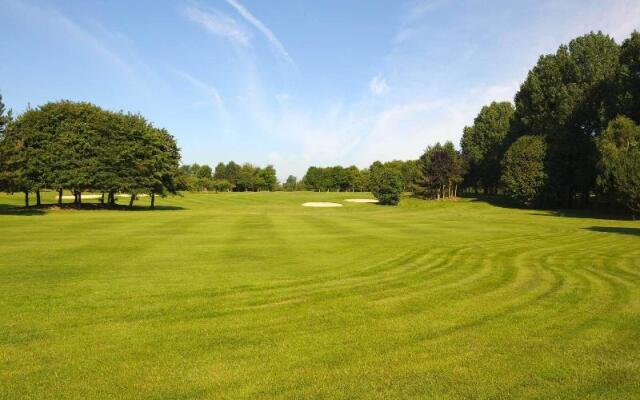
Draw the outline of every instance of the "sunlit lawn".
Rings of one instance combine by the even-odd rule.
[[[404,199],[399,207],[344,203],[344,208],[318,209],[300,207],[304,201],[335,201],[370,194],[298,193],[193,194],[157,200],[158,211],[145,210],[148,199],[139,200],[137,212],[113,210],[14,210],[23,197],[0,195],[0,399],[64,399],[125,398],[148,399],[297,398],[353,399],[390,398],[584,398],[640,399],[640,223],[503,207],[469,199],[445,202]],[[45,200],[53,203],[54,193],[46,193]]]

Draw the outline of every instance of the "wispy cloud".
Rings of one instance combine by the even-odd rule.
[[[281,57],[295,68],[297,68],[295,63],[284,46],[271,30],[261,21],[257,18],[244,6],[236,0],[226,0],[229,5],[236,9],[239,14],[265,36],[269,42]]]
[[[384,94],[389,90],[389,86],[387,85],[386,80],[380,75],[376,75],[378,76],[374,76],[370,82],[369,86],[370,90],[374,95],[379,96]]]
[[[28,2],[8,0],[4,2],[21,14],[34,25],[47,25],[64,34],[75,42],[80,44],[119,70],[130,78],[134,78],[135,72],[135,67],[98,37],[79,25],[70,18],[61,12],[55,9],[47,7],[41,7]]]
[[[234,44],[244,47],[250,45],[250,33],[243,28],[235,19],[217,10],[205,11],[195,7],[187,7],[184,11],[187,18],[196,23],[213,35],[224,37]]]
[[[171,68],[172,72],[189,83],[191,86],[201,93],[207,98],[209,103],[217,110],[221,112],[226,112],[226,110],[224,102],[218,91],[214,86],[210,85],[186,72]]]

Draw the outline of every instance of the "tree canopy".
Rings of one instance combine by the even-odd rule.
[[[608,127],[598,140],[598,146],[601,156],[598,166],[599,168],[598,185],[601,191],[612,200],[625,206],[635,213],[640,212],[640,127],[629,118],[621,116],[609,122]]]
[[[66,101],[51,102],[23,113],[8,125],[0,143],[2,187],[5,191],[25,193],[25,201],[28,206],[29,193],[35,192],[40,205],[40,191],[45,188],[58,190],[60,203],[63,190],[71,190],[76,196],[76,203],[81,201],[80,192],[85,191],[98,191],[109,194],[108,203],[115,203],[115,192],[131,193],[131,205],[138,194],[146,193],[152,195],[152,207],[156,196],[176,192],[175,174],[180,161],[180,153],[174,138],[166,130],[155,127],[140,115],[106,111],[92,104]]]
[[[537,202],[539,202],[547,177],[544,166],[544,162],[546,155],[546,145],[543,137],[539,136],[526,135],[519,138],[512,144],[506,152],[502,161],[503,174],[501,179],[507,194],[516,200],[526,205],[532,205]]]

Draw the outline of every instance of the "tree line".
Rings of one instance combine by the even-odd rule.
[[[102,192],[102,203],[115,205],[117,193],[130,193],[130,207],[138,194],[148,194],[151,198],[151,208],[155,206],[155,197],[178,191],[176,178],[180,159],[180,151],[174,138],[165,129],[157,128],[139,114],[108,111],[89,103],[65,101],[51,102],[34,109],[29,109],[14,119],[2,102],[0,96],[0,190],[12,193],[24,193],[26,207],[30,202],[29,194],[36,194],[36,205],[41,205],[41,191],[47,189],[58,191],[58,203],[62,204],[63,191],[68,190],[74,194],[74,203],[81,204],[83,191]]]
[[[233,161],[231,161],[226,164],[222,162],[218,163],[213,171],[209,165],[200,165],[196,163],[188,165],[184,165],[179,168],[179,175],[181,184],[186,190],[199,191],[212,191],[219,192],[238,191],[242,192],[251,191],[273,191],[279,188],[275,168],[271,165],[261,168],[250,163],[238,164]]]
[[[468,163],[468,172],[464,179],[464,186],[476,192],[480,190],[489,194],[504,193],[523,204],[562,207],[585,206],[594,199],[612,205],[625,206],[636,212],[640,211],[640,80],[640,33],[634,32],[619,46],[611,37],[600,32],[592,33],[573,39],[568,45],[561,45],[555,53],[541,56],[515,95],[514,105],[508,102],[494,103],[483,107],[471,126],[465,128],[461,142],[462,155]]]

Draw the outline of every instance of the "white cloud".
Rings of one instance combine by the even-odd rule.
[[[389,89],[389,86],[387,85],[386,80],[379,75],[378,75],[374,77],[373,77],[369,85],[370,91],[375,95],[382,95],[386,93]]]
[[[217,110],[221,112],[225,112],[225,107],[224,102],[218,91],[214,86],[210,85],[199,79],[185,72],[176,69],[172,69],[173,73],[180,77],[186,81],[193,87],[207,97],[209,103]]]
[[[187,7],[184,11],[187,18],[198,24],[210,33],[214,35],[223,37],[229,40],[234,44],[245,47],[250,44],[250,34],[233,18],[217,10],[213,10],[209,12],[193,7]]]
[[[7,1],[6,3],[19,12],[34,25],[48,25],[61,32],[84,46],[92,52],[133,79],[135,73],[133,65],[125,59],[102,40],[79,25],[71,19],[57,10],[52,8],[41,7],[20,1]],[[110,31],[110,35],[115,36]]]
[[[269,28],[261,21],[257,18],[245,7],[236,0],[226,0],[228,4],[237,10],[239,14],[265,36],[269,42],[275,49],[281,57],[295,68],[297,68],[295,63],[281,42]]]

